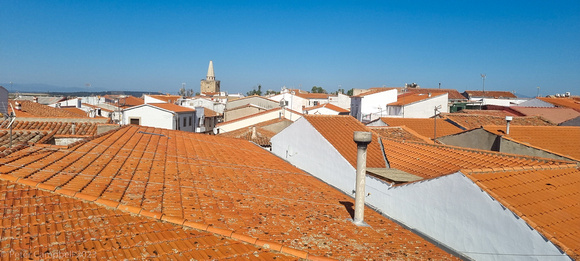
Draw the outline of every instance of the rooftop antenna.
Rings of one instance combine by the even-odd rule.
[[[10,122],[8,126],[9,130],[9,148],[13,148],[12,147],[13,133],[12,135],[13,125],[12,127],[14,120],[15,122],[16,116],[16,115],[13,107],[11,103],[10,105],[12,112],[8,114],[10,115],[5,116],[9,119],[10,119]]]
[[[483,84],[482,88],[484,98],[485,96],[485,82],[486,74],[481,74]]]
[[[540,87],[538,85],[537,90],[537,96],[535,97],[539,97],[540,95],[539,96],[540,91]]]

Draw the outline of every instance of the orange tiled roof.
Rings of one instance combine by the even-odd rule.
[[[17,101],[21,106],[21,110],[16,110],[17,107],[14,100],[11,100],[8,102],[14,106],[16,117],[34,117],[67,118],[88,118],[87,114],[81,115],[76,114],[63,109],[55,108],[37,103],[30,101]],[[8,110],[11,111],[11,109]]]
[[[144,104],[144,99],[132,96],[126,96],[128,97],[120,98],[118,104],[121,108],[127,108]]]
[[[398,95],[397,100],[396,102],[393,102],[386,105],[393,106],[399,106],[411,104],[420,101],[446,94],[441,92],[437,93],[431,93],[430,97],[429,94],[408,92],[408,93]]]
[[[75,114],[76,115],[82,117],[87,116],[87,112],[84,111],[78,108],[74,107],[63,107],[62,109]]]
[[[448,93],[448,98],[451,100],[466,100],[466,98],[460,93],[457,90],[453,89],[445,89],[425,88],[405,88],[406,92],[419,93],[432,93],[441,92]],[[400,88],[401,90],[404,88]]]
[[[331,95],[324,93],[303,93],[299,92],[294,94],[297,96],[306,99],[329,99],[327,98]]]
[[[442,113],[442,117],[451,121],[467,129],[473,129],[478,128],[485,125],[506,125],[505,116],[476,115],[474,114],[452,113]],[[554,126],[554,124],[542,119],[541,117],[535,116],[528,116],[526,117],[514,117],[510,124],[513,126],[515,125],[528,126]]]
[[[185,107],[178,105],[170,103],[149,103],[149,105],[153,106],[167,110],[174,112],[194,112],[195,110],[191,108]]]
[[[422,142],[402,141],[382,138],[386,156],[392,168],[398,169],[427,179],[454,173],[462,169],[496,168],[509,167],[570,164],[572,162],[551,159],[534,157],[472,149],[446,145],[430,144]]]
[[[164,101],[168,103],[175,103],[177,100],[182,98],[181,96],[177,95],[147,95],[147,96],[160,100]]]
[[[348,221],[351,216],[344,204],[352,204],[353,199],[319,180],[255,145],[243,140],[138,126],[127,126],[89,141],[65,148],[26,147],[0,159],[0,173],[11,179],[20,178],[19,182],[135,213],[136,217],[147,216],[189,226],[236,238],[267,248],[291,252],[298,257],[321,256],[342,259],[358,259],[362,257],[375,260],[396,259],[451,259],[451,255],[369,208],[365,212],[365,221],[371,227],[359,227]],[[140,223],[121,219],[112,224],[132,231],[139,229]],[[79,237],[79,243],[96,242]],[[119,247],[133,243],[119,240]],[[31,221],[19,219],[29,225]],[[166,235],[158,230],[157,235]]]
[[[261,146],[271,146],[271,138],[277,133],[255,126],[251,126],[246,128],[242,128],[232,131],[224,133],[218,134],[225,137],[239,138],[250,141],[257,144]],[[252,135],[252,128],[255,128],[255,136]]]
[[[354,131],[364,131],[368,132],[372,130],[351,116],[347,115],[306,115],[304,116],[313,127],[349,162],[352,166],[356,168],[357,154],[357,146],[353,139]],[[373,133],[372,140],[367,149],[367,167],[372,168],[385,168],[386,164],[383,155],[376,133]]]
[[[44,143],[50,138],[51,138],[54,133],[50,133],[47,131],[39,131],[17,130],[13,130],[12,135],[12,143],[13,147],[21,144],[40,143]],[[8,130],[0,130],[0,150],[4,150],[10,146],[10,135]]]
[[[49,122],[29,121],[25,121],[15,120],[13,124],[13,129],[28,130],[37,130],[54,131],[54,135],[72,135],[72,122]],[[97,129],[97,124],[88,122],[76,122],[75,125],[75,135],[88,135],[92,136],[96,135]],[[8,128],[9,120],[4,120],[0,122],[0,129],[4,129]]]
[[[464,94],[468,97],[477,97],[494,98],[498,99],[499,98],[516,98],[518,97],[511,92],[507,91],[484,91],[486,92],[480,91],[465,91]]]
[[[110,208],[104,205],[73,197],[69,194],[41,190],[30,185],[23,178],[16,182],[0,179],[0,223],[1,235],[0,242],[4,259],[78,259],[121,260],[125,259],[208,260],[256,259],[273,260],[296,260],[297,257],[272,252],[266,248],[248,244],[242,241],[221,236],[210,232],[184,228],[183,226],[147,217],[126,211]]]
[[[576,100],[572,98],[556,98],[540,97],[537,99],[556,105],[556,106],[570,108],[580,112],[580,101]]]
[[[457,112],[456,113],[470,114],[483,115],[493,116],[502,117],[505,119],[505,116],[520,116],[521,114],[517,115],[507,110],[484,110],[468,109],[464,109]]]
[[[267,110],[256,113],[239,118],[232,120],[224,122],[218,123],[217,126],[220,126],[224,125],[229,124],[243,120],[251,118],[265,114],[278,110],[278,111],[282,111],[281,108],[274,108]],[[284,110],[289,111],[290,111],[295,114],[302,116],[303,114],[287,108]]]
[[[379,118],[389,126],[405,126],[415,131],[421,135],[425,137],[433,138],[435,125],[434,119],[416,118],[406,118],[384,117]],[[436,131],[437,137],[440,137],[455,134],[463,131],[462,129],[443,119],[438,118],[436,124],[437,129]]]
[[[350,112],[349,110],[345,109],[329,103],[323,103],[325,104],[321,104],[314,106],[306,108],[303,109],[306,111],[308,111],[320,108],[327,108],[331,110],[333,110],[340,113],[346,113]]]
[[[510,125],[510,132],[508,136],[505,133],[506,126],[483,126],[484,129],[497,135],[501,135],[521,143],[524,143],[554,152],[558,154],[573,158],[580,161],[580,127],[574,126],[516,126]]]
[[[380,137],[385,138],[393,139],[403,141],[407,140],[410,141],[424,142],[433,143],[430,139],[421,135],[416,132],[405,126],[390,127],[388,126],[367,126],[372,130],[377,133]]]
[[[508,170],[464,171],[466,176],[506,207],[523,219],[532,227],[538,231],[546,238],[555,244],[573,258],[580,258],[580,194],[577,190],[580,186],[580,170],[576,165],[559,167],[549,166],[542,168],[516,168]]]
[[[83,103],[82,102],[82,106],[90,107],[91,108],[96,109],[100,109],[101,111],[112,112],[114,111],[112,110],[101,107],[89,104]]]
[[[577,117],[580,117],[580,112],[570,108],[552,107],[553,108],[547,107],[525,107],[513,106],[509,108],[513,110],[528,116],[539,116],[553,123],[558,124]]]
[[[396,88],[372,88],[368,91],[364,92],[357,95],[351,97],[363,97],[369,95],[378,93],[394,89],[398,89]]]
[[[204,108],[204,116],[207,117],[214,117],[219,116],[219,114],[213,110],[206,108]]]

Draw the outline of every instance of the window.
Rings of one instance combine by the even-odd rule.
[[[135,125],[140,125],[140,119],[138,118],[130,118],[130,124]]]
[[[183,127],[187,126],[186,125],[187,118],[185,116],[183,119]]]
[[[192,124],[192,116],[190,116],[189,119],[189,126],[193,125]]]
[[[318,104],[318,101],[314,101],[313,104],[315,106],[319,105]]]

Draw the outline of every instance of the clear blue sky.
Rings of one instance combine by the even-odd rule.
[[[206,76],[209,61],[213,60],[217,80],[221,80],[222,90],[245,93],[260,83],[264,89],[279,90],[283,86],[310,90],[315,84],[333,92],[340,86],[345,89],[385,86],[394,87],[414,82],[425,88],[437,88],[440,81],[443,87],[460,90],[480,90],[482,86],[481,74],[486,73],[485,90],[513,90],[517,93],[535,97],[538,85],[543,95],[568,91],[580,95],[580,1],[267,1],[51,1],[1,0],[0,5],[0,83],[41,83],[61,86],[82,87],[89,82],[94,89],[158,91],[176,93],[184,81],[187,88],[199,91],[199,81]]]

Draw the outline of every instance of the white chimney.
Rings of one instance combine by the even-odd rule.
[[[75,127],[76,127],[74,122],[73,124],[72,122],[71,127],[71,135],[75,135]]]
[[[256,127],[254,126],[250,127],[251,129],[251,138],[252,140],[257,139]]]
[[[34,103],[38,103],[38,98],[37,97],[33,97],[33,101]]]
[[[506,116],[505,119],[507,123],[506,126],[506,134],[509,135],[510,127],[510,123],[513,119],[513,117],[511,116]]]
[[[353,223],[358,226],[367,226],[364,222],[365,193],[366,179],[366,167],[367,145],[371,142],[372,138],[371,132],[367,132],[355,131],[353,140],[357,143],[357,160],[356,179],[355,202],[355,212],[354,216]]]

